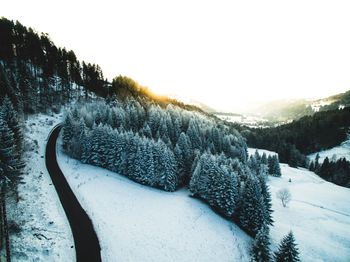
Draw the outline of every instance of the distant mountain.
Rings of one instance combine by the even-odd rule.
[[[350,90],[343,93],[337,94],[326,98],[320,99],[314,102],[317,102],[321,104],[323,104],[324,105],[320,107],[320,111],[325,111],[337,109],[341,108],[348,107],[350,106]]]
[[[315,100],[300,99],[282,100],[278,100],[263,104],[252,111],[257,114],[271,121],[276,122],[284,122],[284,123],[299,119],[304,116],[312,115],[316,112],[334,110],[350,106],[350,89],[349,91],[324,98]]]
[[[291,120],[298,119],[304,116],[308,115],[312,115],[314,112],[311,106],[312,102],[302,99],[296,99],[292,100],[278,100],[268,103],[261,105],[256,111],[256,113],[269,120],[275,122],[287,122]]]

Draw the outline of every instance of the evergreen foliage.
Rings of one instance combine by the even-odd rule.
[[[282,125],[270,128],[251,128],[234,125],[233,126],[238,129],[247,140],[247,144],[251,147],[267,149],[278,153],[281,161],[294,167],[298,166],[307,167],[307,159],[305,155],[315,152],[318,152],[338,145],[346,139],[350,122],[350,107],[345,107],[344,109],[340,109],[318,112],[311,116],[306,116],[287,124]]]
[[[3,178],[2,176],[1,179],[5,179],[6,181],[10,181],[13,186],[12,189],[15,189],[17,184],[20,179],[22,164],[21,160],[20,155],[16,150],[14,134],[12,130],[9,127],[6,121],[4,120],[2,115],[0,113],[0,159]]]
[[[268,173],[268,160],[265,154],[261,156],[257,152],[247,160],[247,149],[244,141],[238,132],[196,112],[191,112],[172,105],[163,108],[151,103],[142,103],[132,99],[121,101],[117,99],[112,102],[96,102],[77,105],[68,112],[65,119],[63,130],[63,146],[68,154],[86,163],[104,167],[128,177],[137,182],[162,189],[166,191],[174,191],[181,186],[188,185],[193,196],[203,199],[213,208],[227,218],[237,221],[243,229],[254,237],[263,224],[272,224],[271,196],[265,181]]]
[[[325,158],[322,164],[319,163],[319,155],[317,155],[315,161],[316,162],[311,162],[309,166],[309,170],[314,172],[324,179],[328,181],[332,182],[338,185],[344,186],[350,188],[350,162],[345,159],[346,158],[341,158],[337,160],[334,160],[330,161],[328,157]]]
[[[251,250],[251,260],[254,262],[267,262],[272,261],[271,253],[269,247],[270,243],[269,236],[269,230],[267,226],[263,225],[255,237]]]
[[[275,253],[275,261],[278,262],[295,262],[300,261],[299,257],[299,253],[294,236],[292,232],[289,232],[288,235],[283,238],[280,244],[278,249]]]
[[[279,160],[277,155],[269,155],[267,161],[268,159],[268,172],[273,176],[280,177],[281,175],[281,171],[279,163]]]
[[[252,236],[255,236],[257,233],[265,223],[266,215],[266,209],[264,201],[259,182],[257,178],[250,174],[247,178],[243,187],[242,196],[243,201],[240,208],[239,217],[240,225],[246,232]]]

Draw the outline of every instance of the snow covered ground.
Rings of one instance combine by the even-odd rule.
[[[122,176],[104,169],[83,164],[67,156],[59,151],[59,164],[67,179],[82,205],[92,219],[95,228],[102,248],[102,259],[109,262],[120,261],[179,261],[183,262],[202,261],[249,261],[249,250],[251,239],[234,224],[224,219],[212,211],[207,205],[196,199],[189,197],[189,192],[184,189],[174,193],[169,193],[138,184]]]
[[[332,183],[325,181],[314,173],[304,169],[291,168],[286,164],[281,164],[282,177],[275,177],[269,176],[268,181],[272,195],[274,227],[271,227],[272,249],[276,249],[280,240],[287,234],[289,230],[293,230],[301,255],[301,261],[329,261],[333,262],[342,261],[350,261],[350,207],[349,203],[350,195],[350,189],[338,186]],[[281,202],[276,196],[276,192],[283,188],[288,188],[293,198],[286,208],[283,207]],[[265,152],[267,155],[276,153],[259,149],[259,154]],[[256,149],[248,149],[249,154],[254,154]]]
[[[346,140],[338,146],[330,149],[318,152],[319,154],[320,158],[319,161],[322,162],[327,157],[331,160],[337,160],[345,157],[349,162],[350,160],[350,138],[349,136],[347,140]],[[312,160],[315,160],[317,153],[317,152],[312,154],[311,153],[308,157]]]
[[[293,230],[301,253],[302,261],[330,261],[334,262],[341,261],[350,261],[350,207],[349,203],[350,195],[350,189],[338,186],[334,184],[327,182],[308,170],[292,168],[285,164],[281,164],[282,178],[269,177],[269,183],[273,199],[273,218],[275,222],[275,226],[271,228],[271,236],[275,244],[290,230]],[[276,192],[282,188],[288,188],[293,198],[286,208],[283,207],[280,200],[276,198]]]
[[[9,221],[16,221],[21,231],[10,236],[12,256],[12,261],[75,261],[75,255],[74,242],[67,219],[49,175],[45,166],[45,149],[47,137],[53,126],[59,122],[62,116],[58,115],[40,115],[31,116],[26,122],[24,135],[26,143],[25,164],[24,176],[23,184],[19,184],[19,203],[12,201],[8,204]]]
[[[80,201],[92,219],[102,246],[102,256],[104,261],[249,261],[249,250],[251,239],[236,226],[213,212],[207,205],[196,199],[190,198],[187,190],[183,189],[174,193],[168,193],[135,183],[119,175],[104,169],[82,164],[59,151],[59,164]],[[323,180],[313,173],[303,169],[296,169],[282,163],[281,167],[283,176],[280,178],[270,177],[268,182],[270,186],[273,200],[275,226],[271,228],[272,249],[275,250],[281,238],[287,234],[289,230],[293,230],[300,250],[302,261],[350,261],[350,206],[348,202],[350,195],[350,190],[327,182]],[[282,188],[289,188],[293,198],[285,209],[282,205],[280,200],[276,198],[276,192]],[[256,149],[250,149],[249,153],[254,153]]]

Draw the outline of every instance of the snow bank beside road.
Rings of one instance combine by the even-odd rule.
[[[29,117],[25,124],[24,136],[26,145],[25,159],[24,159],[26,166],[24,170],[23,181],[19,186],[19,203],[12,202],[8,204],[9,219],[14,221],[19,225],[20,233],[10,235],[12,257],[13,261],[61,261],[66,262],[75,261],[75,255],[74,242],[70,228],[63,209],[45,165],[45,154],[46,142],[48,135],[53,127],[60,122],[62,117],[59,115],[49,115],[40,114]]]

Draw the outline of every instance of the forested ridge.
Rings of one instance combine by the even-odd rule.
[[[271,128],[248,128],[237,124],[233,124],[247,140],[247,144],[251,147],[262,148],[277,152],[281,161],[295,167],[299,166],[309,168],[319,174],[314,166],[310,166],[309,160],[307,159],[306,155],[328,149],[341,144],[348,136],[350,124],[350,106],[345,108],[326,111],[318,112],[311,116],[306,116],[287,124]],[[321,177],[327,180],[343,186],[348,186],[350,179],[350,173],[346,172],[346,168],[336,168],[327,175],[321,175]]]

